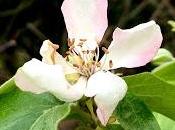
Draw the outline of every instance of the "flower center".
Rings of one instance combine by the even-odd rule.
[[[67,61],[71,63],[80,73],[81,74],[87,77],[89,77],[97,71],[101,70],[104,64],[99,62],[99,46],[97,41],[93,40],[81,39],[77,40],[73,39],[68,39],[68,41],[69,51],[66,52],[67,56]],[[106,57],[109,52],[106,48],[102,47],[102,49],[105,53]],[[112,69],[112,61],[110,61],[109,65]]]

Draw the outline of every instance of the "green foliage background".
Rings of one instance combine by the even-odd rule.
[[[0,3],[0,84],[2,83],[14,75],[18,67],[22,65],[32,57],[41,58],[39,54],[39,49],[42,44],[42,40],[49,39],[56,44],[60,44],[60,53],[64,54],[67,48],[66,43],[67,35],[64,20],[60,8],[63,0],[1,0]],[[108,19],[109,17],[109,27],[104,38],[102,42],[104,46],[108,46],[109,42],[111,38],[112,31],[118,26],[122,28],[129,28],[134,26],[140,23],[150,21],[148,20],[154,19],[161,26],[164,37],[163,46],[175,54],[175,36],[174,32],[171,32],[171,26],[167,24],[167,20],[173,20],[175,17],[175,2],[172,0],[109,0]],[[150,66],[138,68],[137,70],[126,70],[126,74],[129,73],[136,73],[143,70],[150,70]]]

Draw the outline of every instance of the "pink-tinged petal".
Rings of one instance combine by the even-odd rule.
[[[50,65],[58,64],[62,66],[65,74],[74,73],[76,73],[76,70],[72,67],[74,66],[69,63],[56,51],[59,47],[58,45],[54,44],[50,41],[49,40],[45,40],[43,43],[43,44],[40,49],[40,53],[42,57],[42,62],[43,62],[47,64],[52,64]]]
[[[87,79],[83,77],[80,77],[77,83],[71,86],[65,78],[65,76],[63,68],[59,65],[49,65],[42,62],[36,59],[32,59],[32,60],[24,64],[17,72],[15,76],[15,82],[17,85],[21,90],[30,92],[38,94],[45,92],[47,92],[46,91],[51,93],[61,100],[63,101],[70,102],[75,101],[79,99],[83,96],[86,85],[86,81]]]
[[[96,96],[94,97],[97,107],[97,115],[99,119],[104,126],[106,125],[110,117],[118,104],[120,100],[122,100],[125,95],[127,91],[127,85],[123,79],[111,73],[112,72],[99,71],[90,77],[88,81],[87,86],[85,93],[85,96],[90,97]]]
[[[142,24],[130,29],[122,30],[119,28],[116,29],[113,34],[113,40],[110,46],[109,47],[109,54],[107,55],[106,62],[105,59],[105,57],[102,58],[101,62],[104,62],[105,61],[105,63],[104,68],[107,69],[113,69],[121,67],[131,68],[136,67],[143,66],[145,65],[152,60],[152,59],[156,54],[161,45],[163,39],[159,25],[158,25],[153,21],[152,21]],[[109,63],[112,59],[113,64],[113,68],[109,68]]]
[[[69,39],[70,38],[74,38],[78,39],[80,38],[84,38],[88,39],[89,37],[93,37],[99,41],[101,41],[102,38],[107,27],[108,22],[107,19],[107,0],[64,0],[64,1],[61,8],[62,10],[66,25],[68,32]]]

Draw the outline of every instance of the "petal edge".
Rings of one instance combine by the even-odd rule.
[[[163,39],[159,25],[158,25],[153,21],[149,21],[151,22],[144,23],[137,26],[133,28],[129,29],[123,30],[119,28],[116,29],[113,34],[113,40],[110,46],[109,47],[109,53],[107,56],[106,62],[105,60],[103,59],[105,59],[104,56],[101,60],[103,63],[105,61],[105,63],[104,68],[107,69],[114,69],[122,67],[131,68],[142,66],[146,65],[146,64],[152,60],[152,59],[156,54],[161,45]],[[109,61],[112,60],[113,62],[113,67],[111,68],[109,66]]]
[[[96,112],[99,119],[103,126],[104,124],[104,127],[107,123],[114,110],[118,104],[120,100],[122,100],[125,95],[127,91],[127,86],[124,80],[121,78],[115,75],[110,72],[99,71],[90,77],[87,84],[87,89],[85,93],[86,96],[89,97],[93,97],[94,95],[94,99],[98,108],[97,108]]]

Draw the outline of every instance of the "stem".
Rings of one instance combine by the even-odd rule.
[[[104,129],[98,126],[97,127],[95,130],[104,130]]]
[[[97,126],[98,126],[98,120],[93,110],[93,103],[92,99],[90,99],[86,101],[86,105],[88,109],[89,110],[92,117],[92,118]]]

